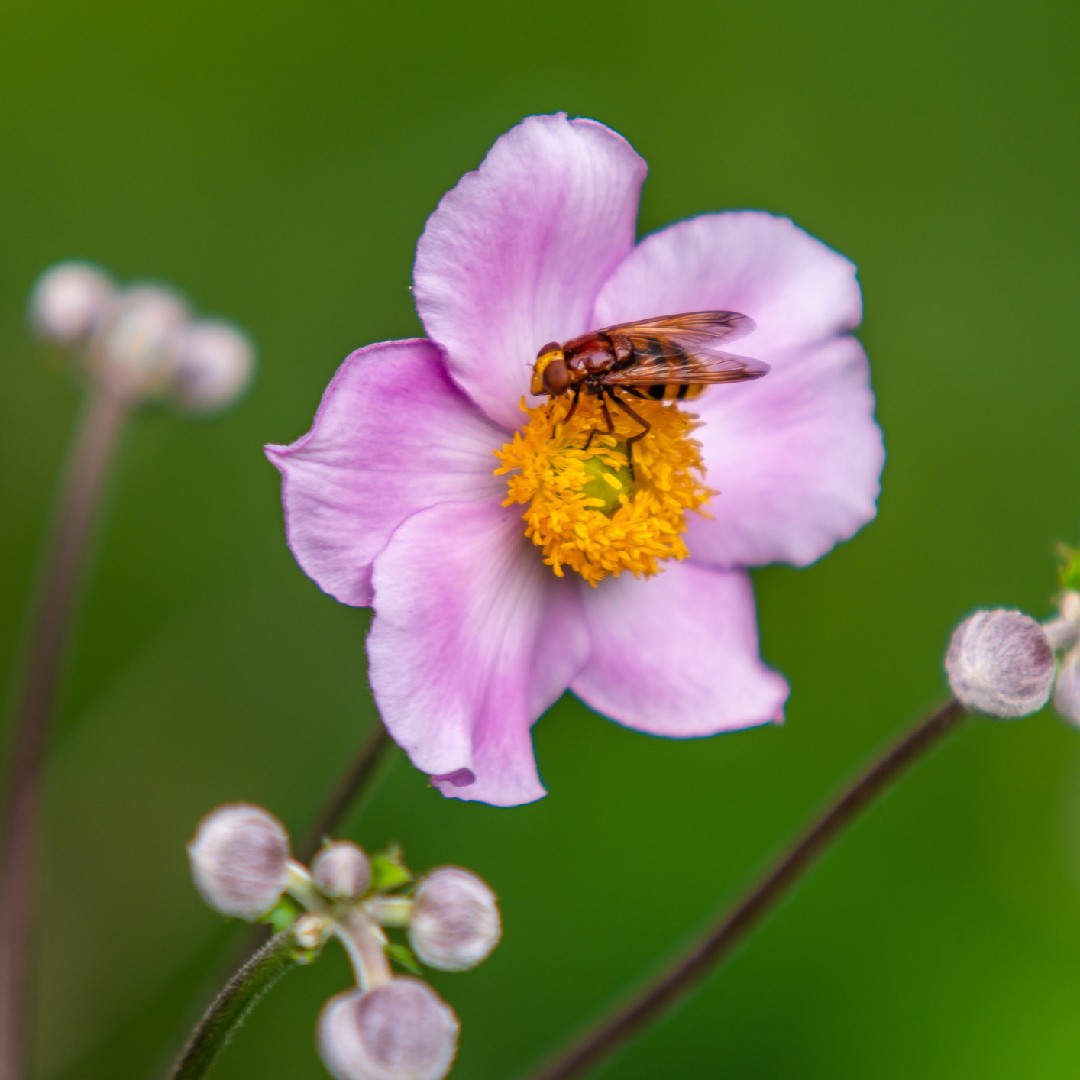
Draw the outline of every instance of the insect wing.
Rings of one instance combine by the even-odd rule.
[[[651,341],[671,345],[673,354],[681,351],[696,353],[710,352],[723,343],[730,343],[751,333],[756,327],[754,321],[741,313],[729,311],[697,311],[614,325],[597,332],[613,338],[617,336],[628,337],[637,345],[638,341]]]
[[[746,335],[756,327],[752,319],[740,313],[728,311],[701,311],[661,317],[613,326],[601,331],[615,343],[620,342],[630,345],[632,360],[597,377],[602,384],[616,386],[639,386],[702,384],[742,381],[761,377],[770,367],[762,361],[721,350],[719,345]]]
[[[605,386],[643,387],[661,384],[676,385],[712,384],[744,381],[758,378],[769,372],[769,365],[757,359],[718,350],[711,350],[705,353],[682,352],[676,355],[653,355],[638,353],[639,358],[632,364],[617,370],[606,372],[597,379]]]

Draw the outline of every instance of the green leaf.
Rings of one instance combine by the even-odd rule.
[[[377,893],[390,891],[410,883],[413,879],[413,875],[404,862],[400,846],[395,843],[382,852],[374,854],[371,858],[372,882],[372,891]]]
[[[422,975],[423,971],[419,962],[408,946],[398,943],[390,943],[386,949],[386,953],[391,962],[403,969],[415,975]]]
[[[259,918],[258,922],[270,924],[276,934],[290,927],[303,912],[303,908],[288,896],[282,896],[278,903],[268,912]]]
[[[1063,560],[1062,564],[1059,568],[1059,582],[1062,588],[1069,590],[1080,591],[1080,548],[1072,548],[1062,544],[1059,549]]]

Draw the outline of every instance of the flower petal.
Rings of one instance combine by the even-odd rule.
[[[555,577],[523,535],[519,513],[494,503],[442,504],[420,512],[401,525],[374,565],[375,617],[369,639],[370,677],[375,697],[390,733],[445,795],[503,806],[533,801],[545,794],[536,771],[529,730],[536,718],[559,697],[584,662],[588,648],[575,584]]]
[[[706,215],[680,222],[644,239],[615,271],[598,298],[594,322],[600,325],[697,310],[735,310],[752,317],[758,330],[734,346],[734,350],[776,364],[779,351],[812,344],[856,327],[861,320],[861,295],[852,263],[784,218],[760,212],[731,212]]]
[[[503,486],[493,475],[495,450],[503,436],[465,397],[448,376],[440,349],[428,341],[413,340],[381,343],[352,353],[342,364],[323,397],[310,432],[289,446],[266,446],[267,457],[282,471],[287,541],[302,569],[323,589],[343,603],[363,606],[371,603],[371,564],[401,520],[423,507],[440,501],[501,498]]]
[[[744,574],[713,571],[687,563],[670,563],[659,576],[641,580],[625,575],[606,581],[584,596],[585,618],[593,648],[588,662],[570,688],[593,708],[627,726],[659,735],[678,737],[701,736],[780,720],[789,689],[784,679],[764,666],[759,657],[754,602],[749,578]]]
[[[633,245],[639,191],[647,166],[622,137],[599,123],[559,115],[530,117],[497,140],[478,170],[468,174],[444,197],[428,222],[418,247],[414,276],[416,305],[428,334],[448,349],[453,377],[490,417],[509,430],[520,426],[519,400],[529,387],[529,368],[542,345],[588,331],[594,302],[602,284]]]
[[[856,339],[846,336],[811,349],[785,355],[767,376],[750,384],[710,389],[697,404],[704,423],[695,434],[702,444],[708,485],[719,492],[707,506],[712,519],[696,517],[690,524],[686,541],[694,560],[722,567],[748,566],[780,561],[807,566],[840,541],[848,539],[875,516],[884,452],[881,433],[873,417],[874,404],[865,354]]]

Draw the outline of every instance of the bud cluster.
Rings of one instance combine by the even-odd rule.
[[[39,278],[31,294],[30,321],[38,338],[71,354],[79,370],[126,401],[163,400],[187,412],[210,412],[231,404],[248,387],[254,366],[254,350],[246,334],[225,321],[194,319],[184,299],[172,289],[158,285],[118,286],[100,267],[68,261],[52,267]]]
[[[945,665],[951,690],[959,702],[970,711],[999,718],[1025,717],[1039,711],[1052,697],[1055,710],[1069,722],[1080,727],[1080,592],[1066,587],[1058,597],[1058,614],[1043,624],[1017,610],[995,609],[975,612],[956,628],[948,649]]]
[[[311,922],[308,945],[315,947],[330,936],[338,937],[352,964],[358,986],[329,1000],[320,1017],[318,1037],[320,1052],[327,1069],[338,1080],[438,1080],[449,1072],[457,1047],[459,1023],[451,1008],[422,980],[393,974],[389,960],[395,959],[414,970],[418,961],[437,970],[463,971],[483,962],[500,940],[501,923],[494,893],[475,873],[456,867],[439,867],[415,882],[396,849],[370,857],[358,846],[346,841],[327,842],[306,867],[290,856],[287,833],[281,823],[261,807],[231,803],[214,810],[200,824],[188,849],[195,883],[208,905],[225,914],[252,920],[290,921],[297,932]],[[404,930],[409,945],[390,943],[387,930]]]

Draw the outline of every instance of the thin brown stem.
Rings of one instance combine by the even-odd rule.
[[[29,626],[23,674],[14,711],[0,853],[0,1079],[21,1080],[28,1073],[34,898],[42,771],[49,738],[49,721],[57,699],[67,637],[88,551],[88,545],[108,473],[128,411],[128,404],[104,388],[91,389],[69,458]]]
[[[324,838],[334,834],[361,797],[391,744],[391,740],[381,722],[377,722],[375,728],[365,739],[356,755],[321,808],[299,849],[299,857],[306,863],[319,848]]]
[[[953,699],[918,724],[844,790],[812,824],[763,878],[669,969],[605,1021],[535,1074],[534,1080],[565,1080],[582,1075],[659,1017],[728,956],[796,884],[833,843],[891,784],[960,725],[966,714],[962,706]]]

